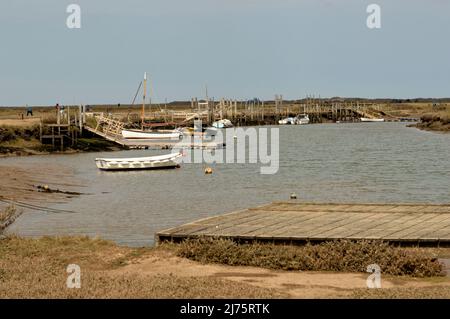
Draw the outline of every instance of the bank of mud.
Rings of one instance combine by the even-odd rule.
[[[450,114],[426,114],[421,117],[421,122],[418,123],[413,125],[415,127],[424,130],[430,131],[441,132],[445,133],[450,132]]]

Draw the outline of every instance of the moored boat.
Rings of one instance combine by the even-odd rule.
[[[306,114],[301,114],[295,117],[288,117],[284,119],[278,121],[279,124],[284,125],[300,125],[309,124],[309,116]]]
[[[383,122],[386,121],[382,118],[364,118],[363,116],[360,120],[362,121],[360,122]]]
[[[169,154],[146,157],[124,158],[95,158],[96,165],[99,169],[104,170],[126,170],[149,169],[175,168],[179,165],[177,159],[183,156],[181,152],[179,153],[173,153]]]
[[[233,125],[231,121],[227,119],[221,119],[223,120],[219,120],[212,123],[212,126],[216,128],[228,128],[233,127]]]
[[[310,120],[308,115],[306,114],[299,114],[295,119],[295,124],[298,125],[302,125],[309,124]]]
[[[128,139],[179,139],[182,137],[182,133],[180,131],[176,130],[168,132],[141,131],[135,130],[122,130],[122,134],[123,138]]]

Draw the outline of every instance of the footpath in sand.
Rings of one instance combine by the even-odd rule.
[[[356,290],[367,289],[366,281],[369,274],[359,273],[315,272],[307,272],[272,270],[254,267],[230,266],[211,264],[203,264],[183,258],[178,257],[167,251],[155,251],[150,254],[122,268],[112,271],[112,274],[149,276],[172,275],[180,277],[205,278],[219,278],[242,284],[248,284],[260,288],[274,290],[290,298],[351,298]],[[429,288],[450,289],[450,281],[448,277],[422,278],[382,276],[382,287],[384,291],[397,288],[415,290],[423,288]]]

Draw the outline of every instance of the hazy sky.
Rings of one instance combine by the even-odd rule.
[[[314,93],[323,97],[340,96],[385,97],[450,97],[450,0],[373,0],[369,1],[355,0],[139,0],[120,1],[102,0],[42,0],[38,1],[0,0],[0,105],[96,103],[130,103],[144,72],[149,72],[153,88],[153,98],[158,101],[184,99],[203,96],[206,83],[212,97],[254,98],[270,99],[277,93],[293,99]],[[71,2],[81,5],[81,29],[68,29],[66,8]],[[374,2],[381,6],[381,29],[368,29],[366,7]]]

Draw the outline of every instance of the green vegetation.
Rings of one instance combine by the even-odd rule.
[[[6,126],[0,127],[0,143],[11,142],[20,139],[27,141],[34,139],[39,139],[39,125],[35,125],[30,127],[20,127]]]
[[[343,240],[326,242],[319,244],[307,244],[303,246],[295,246],[258,243],[248,244],[241,244],[225,239],[217,239],[201,238],[193,240],[186,240],[178,245],[170,243],[166,244],[175,249],[178,256],[188,258],[203,263],[212,263],[239,266],[253,266],[273,269],[311,271],[332,271],[355,272],[366,272],[366,267],[371,264],[378,264],[384,274],[395,275],[405,275],[419,277],[442,276],[442,267],[435,257],[424,250],[417,248],[404,248],[396,247],[380,241],[359,241],[355,242]]]
[[[416,127],[427,130],[439,131],[446,132],[450,132],[450,111],[444,112],[446,111],[441,111],[443,112],[434,113],[430,113],[426,114],[421,117],[421,123],[418,123]]]

